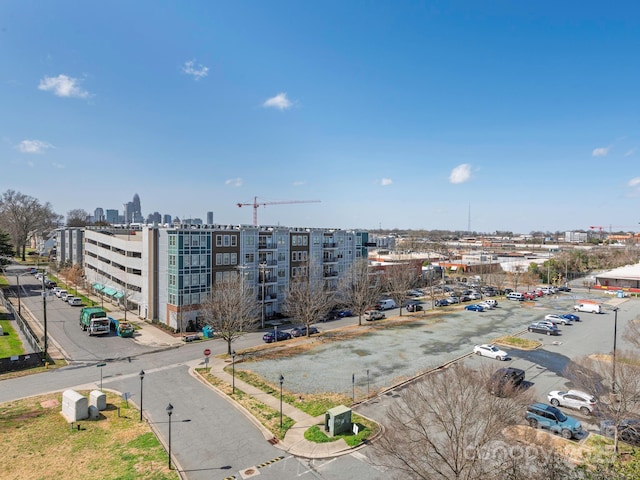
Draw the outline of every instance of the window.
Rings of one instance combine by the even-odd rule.
[[[216,265],[222,265],[222,254],[220,253],[216,253]]]
[[[200,294],[198,293],[192,293],[191,296],[191,304],[196,305],[200,303]]]
[[[217,247],[221,247],[222,245],[222,235],[216,235],[216,245]]]
[[[197,282],[201,285],[207,285],[207,274],[205,273],[201,273],[200,275],[199,282]]]
[[[200,266],[207,266],[207,255],[203,254],[201,254],[199,258],[199,262]]]
[[[176,246],[176,236],[174,235],[169,235],[169,246]]]
[[[199,266],[199,255],[195,254],[193,255],[192,256],[191,261],[193,266]]]
[[[305,236],[302,236],[302,241],[303,241],[302,245],[305,246],[309,245],[308,244],[308,238],[305,234]]]
[[[195,286],[199,285],[200,283],[200,275],[198,274],[192,274],[191,277],[191,284]]]
[[[285,270],[283,269],[278,269],[278,277],[281,278],[285,278]]]
[[[223,273],[225,272],[216,272],[215,279],[216,283],[222,283],[223,279]]]
[[[237,265],[237,253],[231,253],[231,265]]]
[[[296,235],[292,235],[291,238],[291,242],[292,246],[297,246],[297,237]]]
[[[184,265],[185,267],[189,267],[191,264],[191,256],[189,255],[184,255],[183,258]]]
[[[224,235],[223,240],[223,246],[225,247],[229,247],[230,245],[230,235]]]
[[[232,235],[231,238],[231,246],[235,247],[236,245],[237,247],[237,237],[236,235]]]
[[[198,247],[199,245],[199,236],[191,236],[191,245],[195,247]]]
[[[171,286],[175,286],[176,284],[176,276],[174,274],[170,274],[169,277],[169,285]]]
[[[207,239],[208,236],[206,234],[202,234],[200,237],[200,244],[202,247],[206,247],[208,242]]]
[[[169,255],[169,266],[171,266],[175,267],[176,265],[176,256],[174,255]]]
[[[223,265],[229,265],[230,263],[230,254],[228,253],[224,253],[223,256]]]
[[[284,235],[278,235],[277,238],[277,242],[278,246],[285,246],[287,237]]]
[[[255,245],[255,237],[250,235],[246,235],[248,236],[245,236],[245,245],[247,246],[251,246]]]
[[[285,262],[286,260],[286,253],[284,252],[278,252],[278,261],[281,262]]]
[[[176,303],[176,295],[174,294],[169,294],[168,301],[169,304],[175,305]]]
[[[188,275],[184,275],[183,278],[183,286],[185,287],[189,287],[191,284],[190,280],[190,276]]]
[[[254,263],[255,259],[254,257],[254,253],[248,253],[246,254],[245,255],[245,263],[250,263],[250,264]]]

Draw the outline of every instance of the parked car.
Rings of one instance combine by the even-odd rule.
[[[397,308],[397,305],[395,301],[391,299],[385,299],[380,301],[379,301],[375,308],[378,310],[387,310]]]
[[[480,345],[475,345],[473,351],[475,354],[488,357],[493,358],[504,361],[508,358],[508,354],[492,344],[484,344]]]
[[[548,395],[548,399],[551,404],[555,406],[561,406],[578,410],[580,410],[583,414],[588,415],[592,414],[595,408],[597,401],[593,395],[577,390],[571,390],[567,391],[551,391]]]
[[[59,297],[62,300],[66,302],[68,296],[72,296],[65,290],[61,290]]]
[[[34,274],[38,272],[37,268],[33,267],[28,267],[26,271],[27,273]]]
[[[492,306],[492,308],[495,307],[497,307],[498,303],[498,301],[494,299],[486,299],[482,302],[485,303],[486,303]]]
[[[559,331],[557,327],[550,326],[546,324],[543,324],[539,322],[536,322],[529,325],[527,329],[530,332],[538,333],[542,333],[548,335],[558,335]]]
[[[449,305],[449,302],[445,299],[436,299],[434,303],[435,308],[436,307],[440,307],[447,306]]]
[[[558,324],[568,325],[572,324],[572,320],[563,316],[558,315],[554,314],[549,314],[545,315],[545,321],[549,321],[557,325]]]
[[[366,321],[371,321],[375,320],[384,319],[385,318],[385,314],[377,310],[369,310],[365,311],[364,317]]]
[[[540,403],[536,403],[529,406],[526,411],[525,418],[531,427],[536,428],[547,428],[556,433],[561,434],[563,438],[569,439],[573,437],[576,438],[582,434],[583,430],[581,424],[577,419],[567,416],[557,408],[553,406]]]
[[[72,306],[82,306],[83,303],[81,298],[77,297],[71,297],[71,298],[67,300],[67,303]]]
[[[568,314],[563,314],[559,316],[570,320],[575,322],[580,321],[580,317],[577,315],[570,313],[566,313]]]
[[[337,313],[338,318],[342,318],[349,317],[353,316],[353,312],[349,309],[340,309],[342,310],[338,310]]]
[[[45,287],[48,289],[52,289],[57,286],[57,282],[51,280],[47,280],[46,282],[45,280]]]
[[[493,305],[486,302],[479,302],[481,303],[476,304],[481,307],[485,310],[490,310],[496,307],[493,306]]]
[[[62,295],[65,294],[67,294],[67,290],[63,289],[61,289],[57,291],[56,290],[55,294],[57,297],[62,299]]]
[[[627,443],[634,446],[640,446],[640,422],[636,419],[622,419],[619,423],[617,428],[618,430],[618,438]],[[616,429],[614,420],[603,420],[600,424],[600,431],[603,436],[610,437],[614,436]]]
[[[422,311],[423,309],[422,305],[415,303],[411,303],[406,306],[406,310],[409,312],[413,312]]]
[[[471,311],[482,312],[486,309],[485,308],[478,304],[470,304],[472,305],[467,305],[463,308],[466,310]]]
[[[449,296],[451,297],[447,297],[446,301],[447,299],[448,304],[456,304],[460,303],[460,298],[456,296]]]
[[[556,288],[558,289],[556,290],[563,292],[571,292],[571,288],[567,286],[560,286]]]
[[[72,302],[74,298],[78,298],[72,295],[68,294],[67,295],[64,300],[66,303],[71,304],[71,300]]]
[[[424,293],[422,291],[415,289],[411,290],[410,289],[407,293],[407,296],[412,297],[419,297],[424,296]]]
[[[491,377],[489,381],[488,388],[491,393],[498,396],[506,396],[517,388],[521,386],[525,378],[525,372],[521,369],[510,367],[498,369]]]
[[[59,296],[58,293],[63,289],[60,287],[54,287],[52,291],[54,295]]]
[[[287,340],[292,338],[290,333],[280,330],[276,330],[278,331],[268,332],[263,335],[263,341],[266,343],[270,343],[278,341],[282,341]]]
[[[542,325],[546,325],[553,328],[558,328],[558,326],[556,322],[549,320],[541,320],[537,322],[535,322]]]
[[[307,336],[307,330],[308,330],[309,334],[310,335],[319,333],[319,331],[316,327],[312,326],[311,326],[307,329],[307,327],[305,326],[299,326],[301,327],[296,327],[291,330],[290,333],[293,337],[296,337]]]

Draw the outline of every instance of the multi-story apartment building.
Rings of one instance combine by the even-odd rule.
[[[68,228],[58,228],[55,234],[56,260],[59,265],[70,263],[71,264],[82,264],[83,254],[84,228]]]
[[[87,227],[84,232],[84,265],[86,278],[96,288],[121,301],[126,297],[129,308],[135,309],[140,317],[161,322],[183,331],[190,321],[198,323],[202,303],[206,300],[214,283],[223,281],[226,276],[240,272],[244,275],[247,287],[255,293],[266,319],[282,312],[285,298],[291,279],[307,273],[307,265],[315,265],[314,272],[322,277],[329,288],[336,288],[340,277],[356,259],[367,258],[368,233],[361,231],[329,229],[209,225],[180,225],[176,226],[143,226],[136,229]]]

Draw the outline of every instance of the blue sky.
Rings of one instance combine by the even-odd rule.
[[[0,6],[0,189],[13,189],[50,203],[60,215],[79,207],[91,212],[97,207],[119,209],[138,192],[144,216],[154,211],[180,217],[204,217],[212,210],[216,224],[251,224],[252,207],[237,208],[237,203],[317,200],[321,203],[271,205],[258,209],[259,224],[348,228],[394,228],[529,232],[586,229],[593,225],[636,231],[640,217],[640,6],[637,2],[365,1],[113,1],[109,2],[4,0]]]

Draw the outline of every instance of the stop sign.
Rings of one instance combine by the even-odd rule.
[[[208,357],[211,353],[211,350],[207,348],[207,349],[204,350],[204,355]]]

